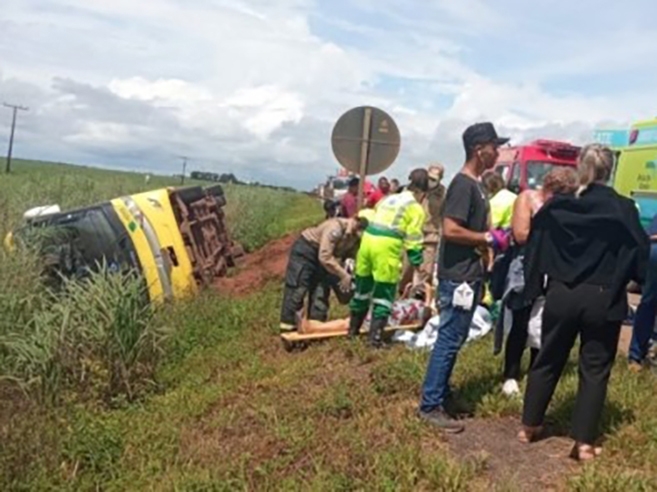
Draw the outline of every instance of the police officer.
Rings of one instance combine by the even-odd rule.
[[[330,291],[333,290],[342,304],[348,302],[352,281],[351,275],[343,265],[346,259],[355,257],[362,232],[368,225],[367,219],[361,214],[355,218],[331,218],[314,227],[304,230],[293,246],[289,257],[285,281],[285,286],[280,319],[280,328],[283,332],[296,329],[297,316],[303,308],[304,300],[309,296],[308,315],[310,320],[326,321],[328,316]]]
[[[350,304],[351,314],[349,332],[349,336],[353,338],[358,334],[372,303],[373,311],[369,334],[370,345],[377,348],[382,347],[382,335],[389,318],[402,272],[403,255],[405,251],[412,266],[418,269],[423,263],[423,231],[426,215],[421,204],[429,188],[429,176],[426,169],[416,169],[410,174],[408,187],[401,193],[388,196],[379,202],[363,235],[356,261],[356,290]]]

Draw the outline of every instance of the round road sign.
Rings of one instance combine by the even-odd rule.
[[[349,171],[362,175],[368,175],[377,174],[387,169],[397,157],[400,149],[400,134],[397,126],[393,119],[385,112],[377,108],[368,106],[360,106],[352,109],[343,114],[334,126],[331,139],[333,152],[340,164]]]

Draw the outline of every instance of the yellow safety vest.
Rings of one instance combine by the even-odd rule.
[[[421,252],[423,247],[423,226],[427,215],[410,190],[398,194],[394,194],[386,197],[378,203],[366,232],[375,236],[380,236],[397,238],[403,241],[405,249],[410,252],[415,251]]]
[[[511,226],[514,205],[517,195],[506,189],[502,189],[490,199],[491,219],[493,228],[510,228]]]

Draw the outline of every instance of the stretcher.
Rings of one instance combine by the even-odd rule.
[[[284,349],[289,352],[296,348],[300,348],[313,341],[322,340],[339,337],[346,337],[348,333],[348,319],[343,320],[336,320],[333,327],[323,328],[318,328],[299,323],[299,329],[296,331],[285,332],[280,335]],[[403,330],[410,331],[416,331],[423,328],[428,317],[427,316],[415,323],[397,325],[390,325],[385,328],[383,332],[391,332]],[[432,305],[434,288],[427,284],[425,287],[425,306],[429,306],[431,316],[435,315],[437,311]],[[364,325],[360,331],[360,335],[368,333],[368,329]],[[401,298],[411,295],[408,289]]]
[[[286,351],[291,351],[307,343],[314,341],[338,337],[345,337],[348,333],[348,326],[344,329],[321,329],[302,332],[296,331],[284,333],[281,334],[282,343]],[[408,330],[412,331],[422,329],[424,325],[420,322],[412,324],[394,326],[390,325],[385,328],[383,332],[392,332],[400,330]],[[363,334],[369,333],[367,327],[362,327],[360,333]]]

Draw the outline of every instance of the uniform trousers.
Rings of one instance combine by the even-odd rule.
[[[297,315],[303,308],[307,296],[308,304],[307,315],[308,319],[323,322],[327,320],[330,306],[330,297],[331,291],[335,292],[340,302],[345,304],[350,298],[338,290],[339,279],[324,268],[319,260],[319,254],[318,247],[312,244],[301,236],[293,245],[288,261],[280,320],[284,324],[295,325]]]

